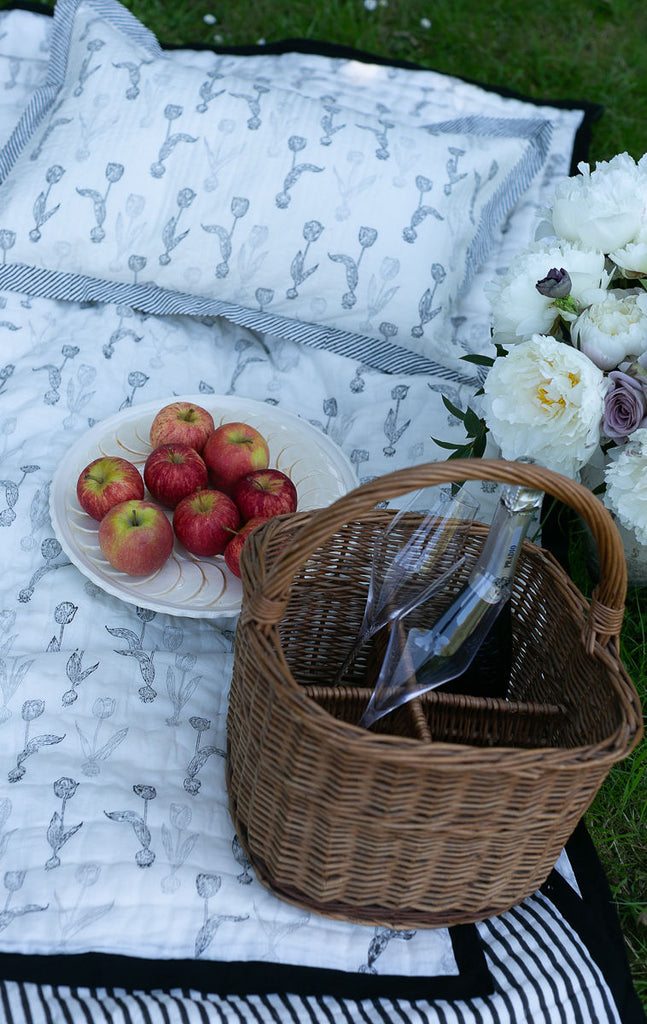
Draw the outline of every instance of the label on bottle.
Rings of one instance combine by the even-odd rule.
[[[474,574],[470,579],[470,588],[473,592],[475,597],[491,605],[496,604],[501,598],[503,590],[509,583],[509,575],[496,576],[486,571],[482,571]]]

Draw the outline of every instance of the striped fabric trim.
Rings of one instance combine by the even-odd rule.
[[[498,188],[482,211],[476,233],[466,253],[466,266],[464,279],[458,293],[464,293],[478,269],[485,261],[490,251],[495,229],[503,220],[508,212],[519,200],[544,165],[549,151],[553,128],[549,121],[534,119],[510,119],[479,115],[469,115],[446,121],[425,125],[422,129],[435,136],[447,133],[456,133],[497,138],[525,138],[530,144],[529,148]]]
[[[197,297],[147,285],[136,285],[105,281],[70,273],[52,271],[23,264],[7,264],[0,267],[0,288],[65,301],[122,304],[145,313],[164,316],[185,315],[197,318],[221,316],[249,329],[305,344],[316,349],[323,349],[359,362],[387,374],[428,375],[459,385],[478,387],[480,382],[477,376],[463,375],[455,370],[385,340],[376,339],[352,332],[283,317],[214,299]]]

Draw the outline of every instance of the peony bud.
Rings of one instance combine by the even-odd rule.
[[[563,268],[559,269],[553,268],[549,270],[547,276],[536,283],[536,288],[539,293],[544,296],[553,299],[559,299],[564,298],[569,295],[572,287],[571,279],[567,271]]]

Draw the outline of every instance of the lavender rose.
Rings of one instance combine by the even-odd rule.
[[[604,398],[604,412],[602,428],[605,435],[618,442],[625,442],[632,433],[641,426],[647,426],[647,396],[641,383],[633,377],[619,370],[613,370],[608,375],[609,385]]]

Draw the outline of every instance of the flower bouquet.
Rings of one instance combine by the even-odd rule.
[[[489,366],[480,396],[482,417],[479,438],[473,409],[462,415],[476,452],[484,447],[483,436],[489,431],[505,459],[529,458],[575,479],[588,464],[600,466],[602,500],[626,529],[634,532],[640,544],[647,545],[647,155],[637,163],[625,153],[591,168],[580,163],[580,174],[560,182],[533,244],[515,258],[505,275],[488,289],[492,310],[492,339],[497,351],[495,357],[469,357]]]

